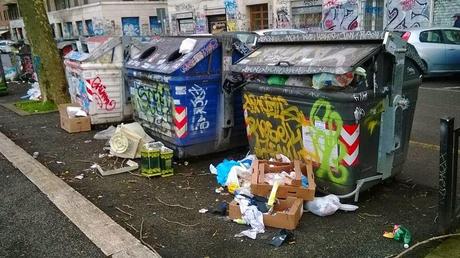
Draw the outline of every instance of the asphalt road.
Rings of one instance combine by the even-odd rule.
[[[49,201],[47,197],[43,194],[19,171],[10,164],[0,153],[0,257],[104,257],[103,253],[74,225]]]
[[[457,118],[456,128],[460,127],[460,75],[458,76],[430,78],[424,80],[419,90],[418,98],[411,136],[411,141],[407,160],[406,160],[404,172],[401,177],[411,178],[415,183],[437,188],[439,166],[440,118],[449,116]]]

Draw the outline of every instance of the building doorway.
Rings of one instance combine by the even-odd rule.
[[[257,30],[268,29],[269,26],[268,21],[268,4],[260,4],[256,5],[251,5],[247,7],[249,7],[250,21],[250,27],[252,31]]]

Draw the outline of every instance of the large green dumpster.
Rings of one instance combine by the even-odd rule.
[[[316,181],[319,189],[326,192],[358,198],[359,191],[400,172],[407,154],[408,144],[422,72],[425,68],[412,46],[403,41],[395,35],[378,32],[346,32],[342,33],[318,33],[314,34],[261,37],[258,42],[262,46],[232,67],[232,71],[242,73],[250,82],[245,86],[244,97],[244,108],[247,134],[251,149],[259,158],[270,158],[279,152],[293,159],[312,160],[315,166]],[[351,84],[345,87],[335,87],[327,86],[319,90],[311,87],[311,81],[320,80],[322,75],[332,77],[340,83],[350,75]],[[324,85],[332,83],[328,80]]]

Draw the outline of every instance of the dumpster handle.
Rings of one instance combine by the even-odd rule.
[[[293,66],[288,62],[290,61],[280,61],[275,65],[278,66]]]

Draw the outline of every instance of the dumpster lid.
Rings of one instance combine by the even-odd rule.
[[[342,43],[339,44],[335,43],[291,44],[285,43],[285,45],[273,44],[264,45],[245,58],[241,60],[236,64],[232,66],[232,71],[236,72],[266,74],[281,74],[294,75],[313,74],[325,72],[337,74],[343,74],[353,70],[360,65],[371,56],[375,55],[382,47],[381,43]]]
[[[171,74],[179,69],[184,73],[191,69],[202,60],[211,54],[219,46],[218,42],[215,38],[205,37],[193,37],[196,43],[192,51],[186,54],[179,54],[179,48],[183,40],[188,37],[161,37],[163,38],[156,39],[145,45],[143,49],[126,63],[126,68],[166,74]]]
[[[91,61],[97,59],[105,54],[120,44],[121,44],[121,37],[97,36],[93,36],[95,37],[83,38],[77,42],[77,50],[70,51],[65,57],[65,59],[70,59],[70,60],[82,62],[83,61]]]

